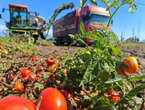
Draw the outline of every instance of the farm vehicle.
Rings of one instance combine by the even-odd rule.
[[[85,31],[88,32],[90,30],[103,30],[103,27],[98,24],[102,24],[106,25],[109,20],[110,15],[108,11],[106,11],[106,8],[99,7],[95,6],[85,6],[85,7],[81,9],[79,8],[67,14],[61,18],[57,20],[53,23],[53,36],[56,40],[57,45],[58,44],[62,44],[67,43],[69,44],[74,41],[69,37],[69,34],[74,34],[81,33],[80,28],[80,23],[82,22],[84,25]],[[94,41],[93,39],[87,38],[82,39],[88,44],[92,44]],[[111,30],[111,26],[109,26],[109,30]]]
[[[56,42],[56,44],[62,44],[66,43],[68,44],[72,43],[73,40],[69,37],[69,34],[76,34],[81,32],[80,29],[80,23],[82,22],[84,25],[86,32],[90,30],[97,29],[102,30],[102,27],[98,24],[107,24],[108,21],[110,16],[109,12],[104,8],[95,6],[87,6],[81,9],[82,8],[77,8],[77,9],[67,14],[59,19],[55,21],[56,18],[58,14],[62,11],[66,9],[71,9],[74,7],[73,3],[68,3],[70,4],[64,4],[58,7],[55,11],[53,15],[50,19],[48,23],[46,23],[44,18],[40,16],[39,16],[37,12],[29,12],[28,10],[28,6],[12,4],[9,5],[9,9],[7,9],[10,12],[10,21],[6,23],[7,29],[8,27],[9,34],[27,34],[34,37],[35,41],[37,41],[39,37],[46,39],[44,35],[44,31],[48,33],[51,25],[53,24],[53,37],[55,38]],[[87,38],[82,39],[86,42],[86,43],[91,44],[94,42],[93,39]],[[5,12],[6,9],[4,8],[3,8],[2,12]],[[111,29],[111,26],[109,26],[109,29]],[[1,14],[0,16],[1,18]]]
[[[72,8],[74,7],[73,3],[68,3],[70,4],[63,4],[55,10],[54,14],[51,18],[48,23],[46,23],[44,18],[40,16],[39,16],[37,12],[29,12],[28,7],[29,6],[21,5],[13,4],[9,4],[9,9],[2,8],[2,12],[5,12],[5,10],[8,10],[10,14],[9,13],[10,17],[10,21],[6,23],[7,29],[8,27],[9,34],[24,34],[28,35],[27,34],[34,37],[35,41],[40,37],[44,39],[45,39],[44,34],[42,34],[46,31],[49,31],[49,29],[51,25],[54,21],[57,15],[62,11],[66,9]],[[0,18],[2,18],[2,16],[0,13]]]

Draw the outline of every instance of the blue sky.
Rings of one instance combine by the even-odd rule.
[[[128,13],[128,7],[127,5],[121,8],[115,16],[114,15],[113,22],[112,29],[119,37],[121,33],[127,38],[133,35],[133,30],[134,32],[134,34],[141,39],[145,39],[145,7],[144,0],[136,0],[137,9],[132,15],[129,11]],[[8,4],[19,4],[28,5],[29,7],[29,11],[35,12],[34,11],[40,12],[39,13],[39,15],[44,17],[48,23],[49,18],[53,15],[54,10],[63,3],[68,3],[72,2],[75,4],[75,8],[77,8],[79,6],[80,0],[1,0],[0,6],[0,10],[3,8],[8,8]],[[5,28],[5,21],[9,21],[8,12],[6,12],[3,16],[4,19],[0,19],[0,34]],[[71,11],[72,10],[65,10],[56,18],[58,18],[62,16]],[[87,2],[87,4],[92,5],[90,2]],[[98,6],[102,6],[103,5],[99,3]],[[140,4],[141,3],[143,4]]]

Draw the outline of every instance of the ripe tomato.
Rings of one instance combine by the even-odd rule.
[[[128,67],[124,69],[129,73],[134,73],[138,72],[138,63],[136,59],[134,58],[136,57],[128,57],[124,59],[123,64],[126,66]]]
[[[118,96],[112,96],[108,98],[111,100],[114,101],[120,100],[120,97]]]
[[[116,91],[112,90],[109,90],[108,93],[110,95],[119,95]]]
[[[128,74],[128,73],[124,67],[122,65],[121,69],[127,76]],[[124,77],[124,74],[119,70],[117,73],[122,76]]]
[[[65,98],[61,93],[62,92],[60,92],[55,88],[48,88],[44,90],[43,90],[39,97],[38,102],[39,104],[40,102],[39,110],[67,110],[67,104]]]
[[[14,78],[14,76],[11,72],[9,75],[9,80],[13,80]]]
[[[34,81],[36,77],[35,74],[30,74],[29,77],[31,81]]]
[[[121,100],[120,99],[119,95],[118,97],[119,93],[113,90],[109,90],[108,93],[108,94],[112,96],[109,96],[109,99],[113,101]]]
[[[22,77],[26,77],[29,73],[30,72],[32,72],[30,70],[26,69],[22,69],[21,72]]]
[[[14,86],[14,89],[17,91],[21,92],[24,91],[24,85],[19,81],[18,80]]]
[[[63,72],[66,77],[67,74],[67,69],[64,69]]]
[[[50,65],[54,64],[56,62],[56,58],[52,57],[54,56],[49,56],[47,60],[46,61],[47,64]]]
[[[56,71],[57,69],[56,70],[56,65],[54,64],[50,66],[49,66],[47,70],[47,71],[51,72],[52,71]]]
[[[82,110],[83,108],[83,106],[81,104],[78,108],[80,109],[78,110]]]
[[[3,49],[3,47],[4,46],[0,45],[0,49]]]
[[[38,60],[38,58],[34,57],[32,59],[33,63],[34,62]]]
[[[9,96],[7,97],[6,97],[0,100],[0,110],[36,110],[36,106],[30,101],[21,97],[17,96]]]

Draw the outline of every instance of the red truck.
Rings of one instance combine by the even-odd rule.
[[[62,44],[66,43],[70,44],[72,41],[72,39],[67,35],[72,34],[80,33],[80,22],[83,22],[86,32],[93,29],[97,29],[102,30],[102,27],[99,25],[100,23],[107,24],[108,21],[110,16],[108,10],[107,12],[105,8],[94,6],[86,6],[80,10],[79,8],[67,14],[61,18],[57,20],[53,23],[53,36],[55,39],[57,44]],[[93,40],[87,38],[83,40],[89,44],[92,44],[93,42]],[[109,30],[111,30],[111,26],[109,26]]]

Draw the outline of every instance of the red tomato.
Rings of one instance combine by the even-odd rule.
[[[36,77],[35,76],[34,74],[30,74],[29,77],[31,81],[34,81]]]
[[[38,58],[34,57],[32,59],[33,63],[34,62],[38,60]]]
[[[29,73],[30,72],[32,72],[30,70],[26,69],[22,69],[21,72],[22,77],[26,77]]]
[[[4,46],[0,45],[0,49],[3,49],[3,47]]]
[[[64,69],[63,72],[66,77],[67,75],[67,69]]]
[[[47,60],[46,61],[47,64],[50,65],[55,64],[56,60],[57,59],[52,56],[49,56]]]
[[[110,95],[119,95],[116,91],[112,90],[109,90],[108,93]]]
[[[72,94],[70,93],[68,93],[66,97],[69,99],[72,98]]]
[[[9,79],[9,80],[13,80],[14,79],[14,75],[11,73],[10,72]]]
[[[56,71],[57,69],[55,64],[54,64],[50,66],[49,66],[47,70],[47,71],[51,72],[52,71]]]
[[[124,67],[122,65],[121,69],[127,76],[128,74],[128,73]],[[124,75],[119,69],[118,74],[124,77]]]
[[[110,100],[115,101],[120,100],[119,93],[113,90],[109,90],[108,93],[108,94],[112,96],[109,97]]]
[[[0,110],[36,110],[36,106],[30,101],[21,97],[17,96],[9,96],[7,97],[6,97],[0,100]]]
[[[110,100],[115,101],[120,100],[120,97],[118,96],[112,96],[111,95]]]
[[[60,92],[55,88],[46,88],[48,89],[43,90],[39,97],[38,102],[39,104],[40,102],[40,105],[39,110],[67,110],[67,104],[65,98],[61,93],[62,92]]]
[[[14,86],[15,91],[19,91],[20,92],[24,91],[24,85],[19,81],[18,80]]]
[[[79,108],[81,110],[83,107],[84,106],[80,105]]]

